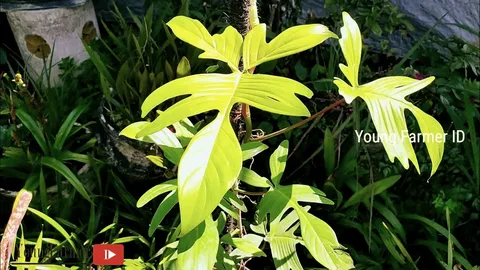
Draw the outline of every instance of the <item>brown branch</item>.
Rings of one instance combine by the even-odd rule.
[[[251,139],[251,141],[263,141],[282,134],[292,130],[301,126],[319,117],[321,117],[327,112],[331,110],[344,103],[346,101],[342,98],[343,99],[339,100],[332,104],[324,108],[320,111],[316,113],[308,118],[301,121],[293,125],[288,127],[272,133],[262,137],[254,138],[256,139]]]

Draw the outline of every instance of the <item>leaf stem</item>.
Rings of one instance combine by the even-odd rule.
[[[243,143],[246,143],[250,141],[252,134],[252,123],[251,118],[250,109],[248,104],[243,103],[242,106],[241,110],[242,112],[242,117],[244,121],[245,125],[245,134],[243,139]],[[255,67],[254,67],[249,70],[249,73],[253,74],[255,70]]]
[[[261,141],[266,140],[271,138],[285,133],[301,126],[319,117],[321,117],[327,112],[337,107],[345,102],[346,101],[342,98],[343,99],[339,100],[332,104],[324,108],[320,111],[316,113],[308,118],[301,121],[295,124],[272,133],[264,136],[253,139],[250,140],[252,141]]]
[[[243,138],[243,143],[247,143],[250,139],[252,135],[252,123],[251,118],[249,105],[244,103],[242,105],[242,115],[245,125],[245,134]]]
[[[265,194],[267,193],[262,191],[256,192],[248,191],[240,189],[236,189],[237,192],[245,195],[257,196],[261,196]]]

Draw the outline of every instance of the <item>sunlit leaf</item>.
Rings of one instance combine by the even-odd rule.
[[[405,116],[405,109],[409,110],[416,118],[423,136],[422,140],[426,145],[432,164],[431,176],[435,173],[442,159],[444,148],[444,131],[439,122],[404,98],[409,95],[419,91],[432,83],[435,78],[431,77],[421,80],[399,76],[381,78],[367,84],[359,85],[358,78],[361,57],[362,43],[360,31],[357,24],[347,13],[343,12],[344,25],[341,29],[342,35],[340,42],[341,48],[347,62],[347,66],[340,64],[340,68],[349,81],[350,85],[336,77],[334,82],[347,103],[351,103],[355,98],[359,97],[365,101],[372,117],[373,122],[391,163],[397,158],[405,169],[409,169],[409,159],[420,174],[419,166],[408,131]]]
[[[28,212],[29,211],[42,219],[49,224],[59,232],[67,241],[75,252],[77,254],[77,250],[75,245],[73,241],[72,240],[72,236],[70,236],[66,230],[56,221],[47,215],[37,210],[32,208],[28,208]]]
[[[216,251],[219,245],[219,235],[215,224],[210,215],[204,221],[179,240],[178,249],[178,255],[177,264],[180,269],[212,269],[216,260]]]
[[[236,257],[244,258],[253,257],[266,257],[266,254],[258,247],[261,243],[263,238],[260,236],[252,234],[248,234],[240,238],[234,238],[229,234],[225,234],[221,239],[222,242],[233,246],[237,248],[237,249],[231,252],[229,256]]]
[[[267,179],[267,178],[259,176],[255,171],[243,167],[238,177],[238,179],[247,184],[256,187],[264,188],[268,188],[272,186],[271,182]]]
[[[230,123],[230,110],[236,102],[246,103],[264,110],[286,115],[306,116],[310,115],[309,111],[295,95],[295,93],[309,97],[313,94],[308,88],[292,80],[268,75],[235,73],[231,74],[205,74],[195,75],[175,80],[154,91],[145,101],[142,106],[142,115],[144,116],[158,105],[176,96],[191,95],[172,106],[160,114],[158,118],[135,135],[141,137],[147,136],[185,118],[211,110],[219,110],[216,119],[199,131],[191,141],[180,161],[178,174],[179,200],[181,219],[182,236],[187,233],[203,221],[216,207],[227,190],[232,186],[240,172],[242,163],[242,152],[236,136]]]
[[[269,164],[270,164],[271,176],[272,181],[275,185],[279,185],[280,181],[285,169],[288,155],[288,150],[289,144],[288,140],[284,140],[278,147],[270,157]]]
[[[329,38],[336,38],[338,37],[325,26],[320,24],[308,24],[291,27],[281,33],[268,43],[266,43],[266,24],[260,24],[256,26],[246,35],[243,47],[243,55],[244,65],[247,70],[269,61],[304,51],[318,45]]]
[[[166,127],[150,135],[137,138],[138,132],[149,125],[149,122],[140,121],[131,124],[123,129],[119,134],[132,139],[150,143],[154,143],[159,146],[162,150],[166,158],[174,164],[178,165],[183,154],[184,150],[180,142],[175,135]]]
[[[249,142],[245,144],[243,144],[241,145],[242,153],[242,157],[243,161],[250,159],[267,149],[268,149],[268,146],[260,142]]]
[[[214,59],[222,61],[228,64],[232,70],[238,70],[238,64],[241,56],[242,36],[231,26],[227,27],[222,34],[216,34],[212,36],[200,21],[183,16],[177,16],[170,20],[167,24],[178,38],[200,49],[204,50],[204,53],[200,54],[199,58],[208,59]]]
[[[151,188],[146,192],[138,199],[137,206],[138,208],[142,207],[150,201],[164,193],[172,191],[176,189],[177,189],[177,181],[175,178],[174,180],[170,180],[163,183],[155,186]]]
[[[169,193],[160,204],[157,209],[153,217],[149,227],[148,234],[151,238],[157,228],[161,223],[165,217],[178,202],[178,198],[176,190]]]

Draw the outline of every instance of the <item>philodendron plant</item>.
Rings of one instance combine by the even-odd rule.
[[[199,21],[178,15],[167,24],[178,38],[204,51],[200,58],[220,60],[228,64],[232,72],[228,74],[199,74],[178,79],[164,85],[148,96],[141,109],[144,116],[159,105],[175,97],[188,96],[165,110],[152,122],[133,123],[122,132],[124,136],[158,144],[164,152],[164,156],[178,167],[178,178],[158,185],[146,192],[139,200],[137,206],[141,207],[161,194],[169,192],[156,211],[150,225],[149,236],[153,233],[168,212],[178,201],[180,210],[180,226],[168,237],[166,246],[162,250],[162,264],[174,263],[181,269],[235,269],[237,264],[242,265],[243,259],[266,255],[259,247],[262,241],[268,242],[277,269],[302,269],[294,247],[299,243],[306,247],[314,259],[329,269],[353,269],[353,262],[350,256],[339,243],[333,229],[323,221],[308,212],[310,206],[302,207],[299,202],[310,203],[333,204],[321,190],[304,185],[281,186],[280,180],[284,171],[288,154],[288,141],[283,141],[270,158],[271,179],[263,178],[250,169],[242,167],[242,163],[268,147],[260,142],[248,142],[249,137],[241,145],[231,125],[229,114],[234,104],[241,103],[274,113],[295,116],[310,116],[310,112],[295,94],[310,98],[313,92],[302,84],[291,79],[268,75],[254,74],[255,67],[265,62],[297,53],[318,45],[327,39],[338,37],[321,24],[302,25],[289,28],[267,43],[265,24],[257,24],[243,37],[232,26],[227,27],[222,34],[211,35]],[[348,14],[344,12],[340,43],[347,65],[339,65],[350,85],[337,77],[334,81],[348,104],[357,97],[362,98],[367,104],[377,131],[398,142],[382,141],[390,160],[398,158],[406,169],[409,165],[408,160],[412,161],[418,170],[418,163],[410,141],[403,135],[407,129],[404,110],[409,109],[417,119],[422,133],[443,134],[443,129],[437,121],[404,99],[405,96],[420,90],[432,82],[434,78],[419,80],[403,77],[387,77],[360,86],[358,81],[362,44],[360,32],[356,23]],[[245,234],[241,214],[248,210],[238,197],[238,193],[263,196],[259,204],[255,222],[250,222],[251,233]],[[443,153],[443,142],[426,142],[432,162],[432,174],[437,170]],[[216,118],[200,130],[187,118],[211,110],[219,111]],[[237,221],[237,229],[228,231],[223,236],[226,214]],[[237,180],[265,191],[251,194],[238,188]],[[167,166],[162,157],[148,157],[159,166]],[[236,247],[228,254],[220,243]],[[212,216],[217,206],[222,210],[215,221]],[[170,124],[174,126],[175,133],[169,129]],[[300,227],[300,236],[295,235]]]

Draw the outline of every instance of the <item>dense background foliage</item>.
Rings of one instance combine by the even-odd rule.
[[[40,214],[28,214],[23,221],[23,233],[28,244],[34,244],[41,230],[48,243],[65,245],[65,235],[74,234],[74,245],[86,251],[69,261],[91,262],[91,243],[124,243],[131,264],[155,265],[165,257],[162,248],[178,224],[178,211],[172,211],[154,232],[149,232],[149,224],[160,198],[142,208],[137,208],[137,200],[150,187],[173,177],[176,168],[158,169],[147,160],[131,158],[130,153],[157,154],[159,150],[109,132],[108,125],[118,132],[129,124],[141,120],[140,106],[147,95],[164,83],[185,75],[179,67],[184,56],[190,65],[189,74],[219,71],[228,68],[214,60],[198,61],[199,51],[175,38],[164,24],[178,13],[198,19],[214,34],[230,23],[236,25],[234,8],[222,3],[147,1],[144,14],[135,15],[121,6],[113,6],[108,21],[102,22],[102,38],[87,45],[91,60],[78,65],[68,58],[61,62],[63,85],[46,87],[29,79],[11,43],[0,48],[0,146],[3,151],[0,166],[0,232],[7,222],[16,193],[26,182],[38,179],[38,190],[30,207],[39,210]],[[367,81],[386,75],[404,75],[416,78],[436,76],[433,85],[409,98],[413,103],[438,120],[446,131],[463,130],[467,136],[463,144],[447,141],[443,160],[437,173],[428,180],[430,162],[424,144],[415,145],[422,173],[404,169],[398,162],[390,163],[381,144],[357,142],[354,130],[375,131],[368,112],[361,102],[342,106],[323,117],[265,142],[271,148],[255,158],[251,166],[259,175],[268,176],[269,154],[286,138],[290,143],[288,163],[282,184],[300,183],[317,187],[335,202],[335,206],[313,205],[311,211],[333,227],[341,243],[348,248],[358,269],[439,269],[452,263],[467,270],[480,263],[480,202],[479,95],[480,49],[458,39],[437,37],[433,31],[424,35],[404,57],[396,56],[387,43],[382,41],[378,47],[366,49],[360,81]],[[340,99],[332,78],[341,76],[338,64],[343,62],[338,44],[323,44],[303,53],[263,64],[257,72],[289,77],[300,81],[315,92],[314,97],[306,103],[312,114]],[[328,1],[329,17],[320,19],[308,15],[307,22],[319,22],[339,33],[342,9],[349,12],[358,22],[365,38],[379,40],[397,30],[408,36],[415,31],[407,19],[386,1],[362,1],[334,0]],[[262,1],[259,7],[261,21],[267,23],[270,38],[296,23],[301,14],[299,1]],[[299,122],[301,118],[281,116],[252,109],[253,127],[266,134]],[[254,259],[246,265],[251,269],[273,269],[273,261],[268,257]],[[45,139],[44,144],[21,123],[36,120]],[[300,245],[297,252],[304,267],[319,266]],[[55,143],[55,136],[68,120],[73,123],[63,144]],[[407,112],[407,122],[410,132],[420,131],[412,115]],[[62,163],[40,164],[41,157],[54,157]],[[250,196],[245,202],[248,208],[258,202],[258,196]],[[79,189],[87,190],[95,204],[90,204]],[[16,72],[23,74],[24,85],[15,83]],[[55,220],[46,223],[40,219],[42,213]],[[205,122],[211,121],[212,115],[208,113],[202,116]],[[252,211],[245,214],[247,220],[255,215]]]

